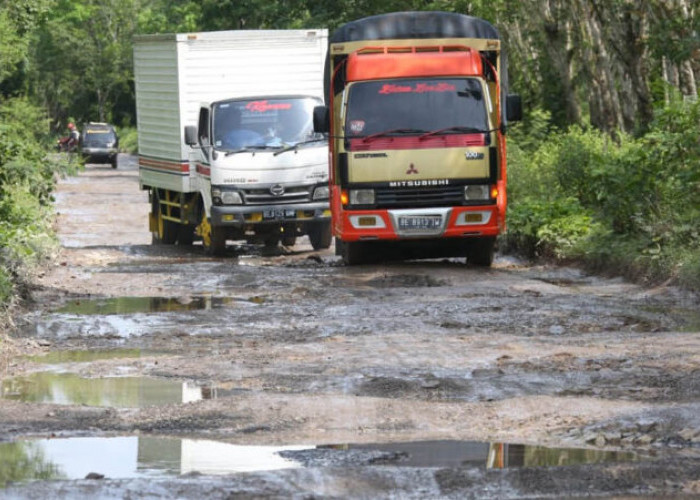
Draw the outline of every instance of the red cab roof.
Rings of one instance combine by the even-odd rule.
[[[346,77],[348,81],[360,81],[393,78],[417,77],[454,76],[477,76],[482,75],[482,61],[479,53],[467,47],[445,46],[435,47],[369,47],[350,54],[348,59]]]

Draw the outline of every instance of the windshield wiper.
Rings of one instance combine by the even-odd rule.
[[[362,142],[368,142],[373,139],[385,136],[389,136],[395,134],[399,135],[410,134],[420,134],[425,133],[425,130],[408,128],[401,128],[399,129],[392,129],[380,132],[375,133],[364,137]]]
[[[452,132],[459,133],[488,133],[491,131],[477,128],[473,127],[463,126],[453,126],[448,128],[437,129],[426,133],[420,136],[418,140],[422,140],[430,136],[435,135]]]
[[[236,150],[228,151],[225,154],[225,156],[228,156],[236,154],[248,152],[252,152],[269,149],[277,149],[279,146],[259,145],[248,145],[250,146],[245,146]]]
[[[295,144],[287,146],[273,153],[273,156],[276,156],[286,152],[294,150],[295,151],[297,150],[298,146],[306,144],[318,142],[325,141],[325,138],[316,138],[318,139],[313,139],[299,142]]]

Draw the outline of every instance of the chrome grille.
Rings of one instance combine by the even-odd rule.
[[[303,203],[312,201],[312,194],[313,186],[297,186],[291,187],[285,186],[285,193],[279,196],[272,195],[269,188],[242,189],[242,192],[245,204],[252,205],[269,205],[280,204]]]

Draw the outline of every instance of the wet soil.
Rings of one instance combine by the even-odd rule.
[[[576,269],[532,265],[500,254],[491,270],[469,267],[460,259],[415,261],[345,267],[331,250],[315,252],[304,237],[294,246],[268,250],[258,246],[232,243],[225,258],[207,258],[199,244],[190,247],[150,245],[147,193],[139,190],[135,159],[123,156],[118,169],[90,164],[81,175],[60,181],[56,197],[57,229],[62,247],[59,257],[35,280],[32,299],[4,347],[0,392],[0,446],[12,445],[14,471],[33,461],[41,472],[58,467],[39,446],[40,440],[81,439],[99,449],[100,438],[138,448],[139,464],[152,454],[140,442],[163,443],[202,442],[256,450],[272,450],[270,462],[255,470],[225,469],[225,479],[201,465],[147,478],[126,472],[91,470],[100,480],[29,472],[0,477],[0,496],[25,498],[100,496],[259,497],[528,497],[639,496],[668,497],[700,495],[700,300],[673,287],[646,288],[620,280],[592,276]],[[506,450],[527,449],[521,456],[555,458],[522,460],[522,466],[509,469]],[[92,449],[71,453],[69,471],[87,461]],[[486,450],[486,455],[452,460],[454,445],[468,455],[472,449]],[[276,468],[277,460],[294,460],[293,468]],[[580,462],[561,459],[561,448],[570,456],[584,457]]]

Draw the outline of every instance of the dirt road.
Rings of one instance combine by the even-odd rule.
[[[266,253],[262,246],[232,245],[226,258],[207,258],[200,247],[152,246],[147,228],[148,196],[139,190],[135,159],[123,156],[118,169],[90,164],[80,176],[60,181],[56,197],[61,256],[37,281],[31,311],[19,319],[12,343],[17,351],[2,367],[0,410],[0,497],[78,497],[293,497],[416,498],[608,496],[700,496],[700,310],[698,298],[669,287],[643,288],[620,280],[594,277],[572,268],[536,267],[499,255],[492,270],[469,267],[456,259],[347,267],[331,251],[313,252],[305,237],[294,247]]]

